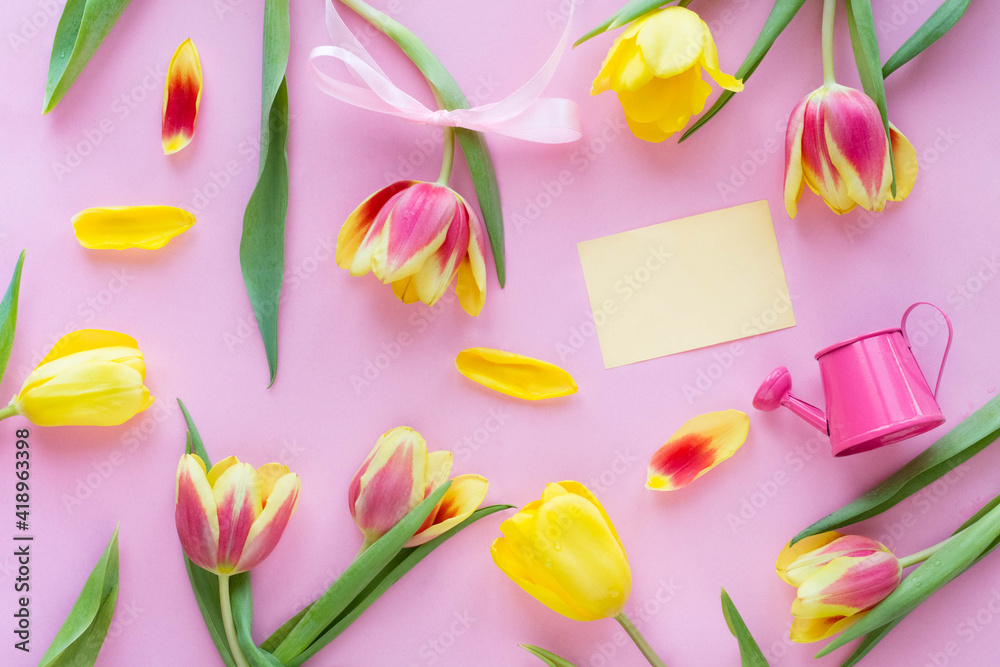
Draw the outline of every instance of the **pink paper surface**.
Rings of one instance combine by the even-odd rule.
[[[492,278],[483,316],[469,319],[451,296],[434,308],[402,305],[374,278],[352,279],[331,260],[339,224],[360,200],[391,180],[437,176],[441,131],[347,107],[321,94],[306,75],[306,55],[326,39],[321,0],[292,3],[292,52],[289,66],[291,186],[278,380],[272,389],[237,260],[242,214],[256,177],[263,3],[235,0],[134,2],[55,112],[41,116],[45,76],[61,0],[9,0],[2,9],[2,68],[0,268],[5,282],[22,247],[27,249],[16,343],[1,394],[8,397],[61,333],[86,326],[133,334],[146,354],[155,407],[119,428],[31,428],[31,654],[14,651],[14,431],[25,422],[10,418],[0,429],[0,665],[35,665],[61,624],[116,524],[121,526],[121,593],[100,665],[220,665],[190,592],[173,523],[174,474],[185,436],[177,396],[186,401],[215,460],[233,453],[254,464],[284,461],[304,478],[299,508],[276,551],[254,573],[257,641],[326,587],[350,561],[361,543],[345,503],[348,481],[381,432],[404,423],[420,430],[433,448],[455,450],[455,472],[481,472],[492,482],[487,501],[522,505],[539,496],[546,482],[575,478],[591,486],[615,521],[633,565],[634,591],[628,608],[669,665],[737,666],[739,654],[720,613],[718,588],[727,588],[773,665],[838,665],[846,650],[813,663],[816,648],[787,641],[793,591],[774,576],[774,558],[790,535],[883,478],[996,393],[1000,384],[996,337],[1000,303],[996,97],[1000,79],[991,52],[1000,23],[991,3],[973,3],[960,26],[886,83],[892,120],[916,146],[922,167],[912,197],[875,217],[860,210],[838,218],[808,192],[793,222],[782,213],[782,142],[786,113],[820,82],[820,2],[808,2],[746,87],[709,126],[685,143],[644,144],[629,135],[614,95],[589,96],[589,86],[613,38],[604,36],[569,53],[548,92],[580,102],[586,136],[579,144],[553,147],[492,138],[507,224],[508,284],[502,292]],[[799,326],[775,334],[604,371],[575,246],[579,241],[759,199],[768,199]],[[488,552],[502,515],[481,520],[419,565],[313,662],[321,666],[538,665],[517,644],[538,643],[585,667],[643,664],[612,621],[583,624],[563,618],[531,599],[494,567]],[[940,304],[955,321],[956,338],[939,394],[949,425],[910,441],[844,460],[832,460],[824,437],[788,412],[759,413],[749,405],[758,384],[779,363],[789,366],[801,398],[822,402],[814,351],[852,335],[896,325],[906,306],[920,299]],[[567,2],[524,0],[488,3],[437,0],[423,3],[380,3],[425,40],[477,102],[496,101],[516,88],[544,62],[564,27]],[[994,555],[932,597],[875,649],[863,665],[981,666],[999,662],[1000,557]],[[998,491],[999,450],[993,447],[960,469],[959,482],[943,481],[856,529],[907,555],[941,539]],[[744,409],[753,419],[748,442],[738,454],[689,488],[662,496],[643,489],[647,457],[683,422],[702,411]],[[78,247],[68,221],[83,207],[167,203],[194,211],[199,224],[158,253],[92,252]],[[453,369],[455,353],[468,346],[496,346],[560,363],[576,377],[580,394],[541,404],[524,404],[472,385]],[[175,47],[188,36],[198,44],[206,79],[194,143],[170,159],[160,149],[162,78]],[[695,4],[713,28],[724,70],[734,72],[767,16],[770,3],[724,0]],[[883,56],[893,52],[939,3],[877,3]],[[431,103],[417,73],[384,38],[361,38],[400,85]],[[932,313],[916,312],[913,337],[922,363],[934,368],[946,340]],[[857,85],[843,16],[838,16],[837,69],[841,83]],[[605,19],[621,2],[581,1],[575,35]],[[471,182],[460,160],[453,186],[471,197]]]

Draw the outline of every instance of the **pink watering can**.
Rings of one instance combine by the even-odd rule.
[[[826,401],[826,412],[791,395],[791,377],[786,367],[779,367],[762,383],[753,400],[754,407],[767,412],[785,406],[830,437],[833,455],[843,456],[864,452],[926,432],[946,421],[935,399],[953,335],[951,322],[940,308],[926,302],[917,302],[905,311],[900,328],[883,329],[849,339],[826,348],[817,353]],[[917,305],[929,305],[942,314],[948,329],[948,339],[933,393],[913,354],[905,329],[907,317]]]

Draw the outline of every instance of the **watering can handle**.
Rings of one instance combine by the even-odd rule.
[[[944,317],[948,330],[948,340],[946,345],[934,390],[934,394],[935,400],[939,388],[944,366],[946,362],[952,341],[953,335],[953,330],[951,322],[946,313],[940,307],[928,302],[917,302],[910,306],[905,312],[902,318],[901,327],[904,340],[909,347],[912,347],[906,331],[906,322],[909,315],[918,305],[928,305],[937,310]]]

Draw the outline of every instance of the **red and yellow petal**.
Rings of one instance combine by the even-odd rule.
[[[196,455],[183,455],[178,465],[175,500],[175,521],[178,534],[184,552],[196,565],[207,570],[216,571],[219,539],[219,525],[214,497],[206,476],[204,463]]]
[[[802,160],[802,146],[806,106],[812,96],[812,93],[799,102],[790,115],[785,137],[785,166],[784,199],[786,211],[791,219],[795,219],[797,212],[797,204],[801,197],[804,184],[804,178]]]
[[[245,572],[256,566],[272,552],[280,539],[296,507],[301,487],[301,481],[297,474],[289,473],[264,484],[270,485],[269,495],[265,498],[265,504],[261,513],[253,523],[247,536],[239,560],[232,572]],[[280,464],[267,464],[274,467]]]
[[[787,583],[798,586],[790,581],[787,574],[788,567],[802,556],[827,545],[843,536],[840,532],[830,531],[804,538],[793,545],[789,543],[782,549],[776,562],[776,570],[778,577]]]
[[[190,143],[194,134],[203,86],[202,70],[197,50],[191,39],[187,39],[179,45],[170,62],[166,78],[162,111],[162,142],[164,154],[170,154],[178,152]]]
[[[359,471],[349,490],[349,501],[353,518],[367,540],[372,541],[386,533],[425,497],[428,458],[425,441],[415,430],[405,427],[400,427],[383,434],[365,465]]]
[[[485,255],[486,251],[485,234],[481,220],[476,213],[463,198],[459,197],[460,202],[466,209],[469,221],[469,238],[468,253],[459,266],[456,281],[456,294],[462,307],[469,315],[478,316],[484,306],[485,302],[487,284]]]
[[[834,84],[830,87],[823,100],[823,121],[825,129],[825,141],[833,167],[838,173],[848,197],[867,210],[878,211],[883,209],[891,177],[891,166],[888,159],[888,143],[879,110],[873,101],[863,92]],[[827,201],[836,212],[845,207],[840,203]]]
[[[896,180],[896,195],[889,194],[889,198],[894,201],[901,201],[908,197],[914,186],[918,170],[917,153],[911,142],[890,122],[890,136],[893,154],[893,162]]]
[[[794,586],[799,586],[815,573],[834,559],[840,557],[859,557],[866,556],[879,552],[890,552],[887,548],[879,542],[867,537],[855,535],[849,535],[840,537],[833,541],[801,555],[787,566],[784,579]]]
[[[415,289],[420,300],[429,305],[436,303],[443,295],[455,277],[461,262],[467,254],[469,243],[469,223],[468,212],[464,206],[457,206],[453,220],[449,225],[447,234],[441,246],[428,257],[419,270],[413,277]]]
[[[404,277],[416,274],[433,253],[444,243],[459,204],[455,193],[448,187],[430,183],[418,183],[399,194],[399,198],[392,207],[380,233],[380,243],[372,243],[371,267],[376,276],[385,283],[391,283]],[[369,241],[367,237],[359,250],[359,255]]]
[[[744,443],[748,435],[749,419],[745,413],[734,409],[700,415],[685,423],[652,457],[648,466],[646,487],[653,490],[669,491],[684,487],[733,455]]]
[[[217,508],[219,526],[218,571],[225,574],[237,572],[236,567],[242,557],[251,528],[263,511],[263,503],[257,483],[256,472],[252,466],[246,463],[235,463],[224,470],[211,487]]]
[[[340,229],[338,237],[335,258],[337,265],[344,269],[351,269],[358,249],[379,213],[390,199],[403,190],[415,185],[418,181],[399,181],[391,184],[371,195],[352,212]],[[365,275],[370,269],[370,264],[363,267],[363,272],[355,274],[352,270],[352,275]]]
[[[406,543],[407,547],[419,546],[443,534],[471,516],[484,500],[488,489],[488,481],[482,476],[471,474],[455,476],[451,485],[428,519],[431,523],[427,523]]]
[[[901,570],[899,561],[892,553],[880,552],[860,557],[840,557],[834,559],[814,573],[799,586],[797,596],[792,606],[792,615],[801,618],[815,618],[849,616],[872,607],[890,594],[900,582]]]

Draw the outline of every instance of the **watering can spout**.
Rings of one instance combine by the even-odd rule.
[[[804,420],[825,434],[829,434],[828,420],[823,411],[816,407],[791,395],[791,377],[788,369],[782,366],[774,370],[761,385],[754,397],[753,402],[754,407],[763,411],[772,411],[781,406],[785,406]]]

